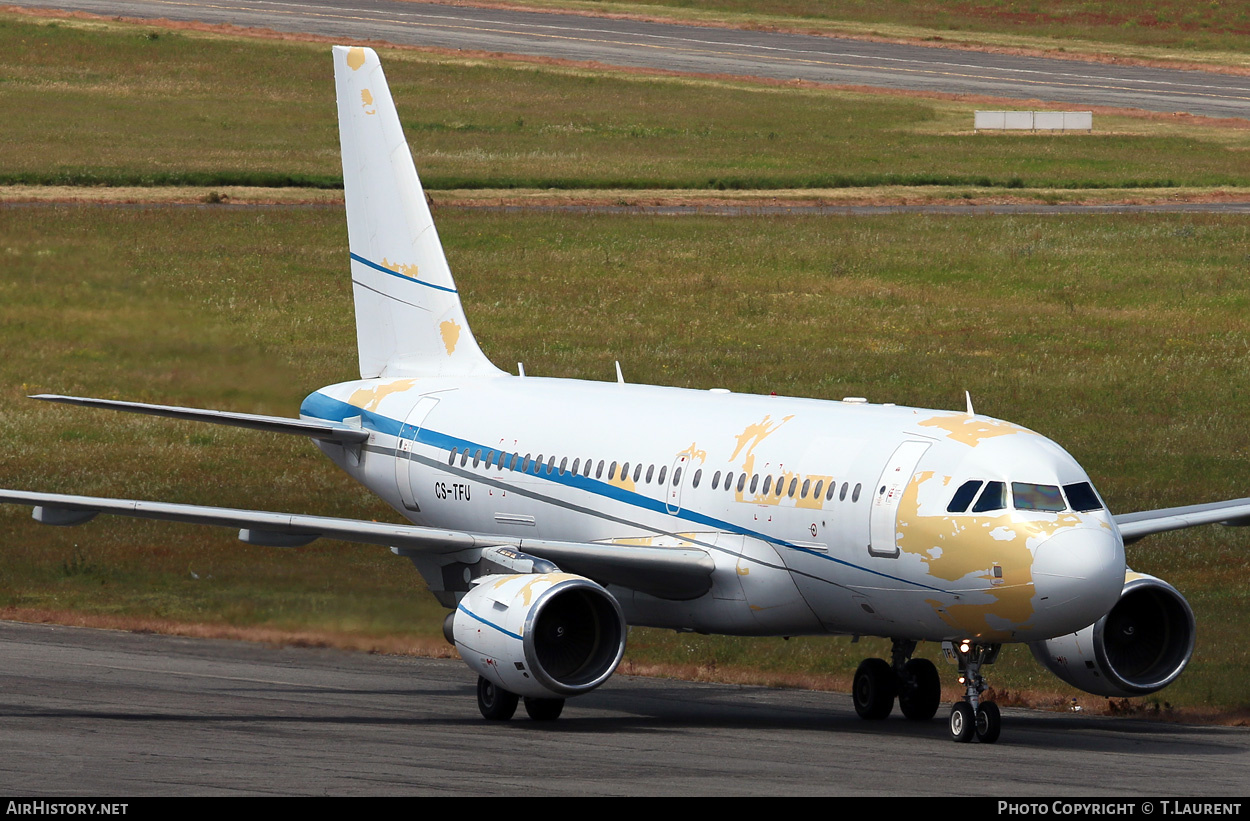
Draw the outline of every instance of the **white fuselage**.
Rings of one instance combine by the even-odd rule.
[[[322,446],[339,465],[416,524],[503,538],[702,548],[716,561],[711,592],[693,601],[671,601],[612,587],[630,623],[717,633],[787,635],[829,632],[933,640],[1029,641],[1075,631],[1105,614],[1121,594],[1125,568],[1122,541],[1106,508],[1088,512],[1024,510],[1012,504],[980,513],[948,513],[954,490],[970,479],[1062,487],[1090,480],[1063,448],[1034,432],[986,417],[913,408],[611,383],[505,377],[372,379],[329,386],[306,398],[301,416],[359,424],[374,434],[358,455],[336,445]]]

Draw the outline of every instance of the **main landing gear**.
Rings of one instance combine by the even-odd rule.
[[[891,714],[896,697],[904,717],[918,721],[927,721],[935,715],[941,700],[940,678],[934,663],[922,658],[910,658],[916,647],[915,641],[894,639],[891,662],[875,658],[863,660],[856,672],[853,683],[853,698],[856,711],[861,718],[872,720],[885,719]]]
[[[891,714],[896,697],[902,714],[910,720],[925,721],[934,718],[941,701],[940,677],[933,663],[923,658],[911,658],[916,646],[914,641],[894,638],[891,663],[877,657],[864,660],[856,671],[852,693],[856,712],[862,719],[883,720]],[[966,743],[974,738],[983,743],[994,743],[1001,733],[1001,715],[996,703],[980,701],[980,694],[988,688],[980,672],[982,665],[993,664],[1002,645],[981,645],[966,641],[957,643],[943,642],[943,650],[949,660],[959,664],[960,683],[965,685],[965,700],[955,703],[950,714],[949,725],[953,740]]]
[[[949,719],[949,726],[952,739],[958,742],[970,742],[974,736],[981,743],[994,743],[1001,733],[1001,713],[996,703],[980,701],[980,694],[988,688],[980,672],[982,665],[992,664],[996,659],[1001,648],[1000,644],[980,645],[966,640],[958,642],[943,642],[943,650],[948,659],[958,663],[960,674],[959,682],[965,686],[965,699],[953,705]]]
[[[483,677],[479,676],[477,687],[477,699],[480,712],[485,719],[495,721],[506,721],[512,718],[521,699],[518,695],[505,690]],[[530,718],[537,721],[553,721],[561,715],[566,700],[559,698],[544,698],[524,697],[525,709]]]

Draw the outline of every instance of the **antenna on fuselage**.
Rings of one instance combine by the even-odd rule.
[[[621,367],[619,361],[615,361],[615,365],[617,380],[618,384],[625,384]]]
[[[970,416],[974,416],[975,414],[970,394],[970,392],[966,390],[965,392],[966,402],[966,413]]]
[[[518,362],[518,373],[519,377],[525,377],[524,367],[522,362]]]

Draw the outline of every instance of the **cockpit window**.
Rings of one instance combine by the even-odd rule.
[[[1012,491],[1015,508],[1019,510],[1033,510],[1059,512],[1066,510],[1066,504],[1058,486],[1054,486],[1020,482],[1012,482]]]
[[[1004,509],[1006,505],[1006,490],[1004,482],[996,481],[987,482],[985,489],[973,507],[971,512],[978,513]]]
[[[1103,506],[1090,484],[1086,482],[1082,482],[1064,486],[1064,491],[1073,510],[1084,512],[1089,512],[1101,510]]]
[[[947,509],[948,512],[955,513],[960,513],[965,512],[983,483],[981,480],[969,480],[960,486],[955,493]]]

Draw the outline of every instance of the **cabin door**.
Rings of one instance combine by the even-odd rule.
[[[870,517],[870,534],[869,553],[874,556],[896,558],[900,552],[896,543],[897,525],[897,512],[902,495],[911,479],[919,460],[929,446],[929,442],[907,441],[900,445],[894,452],[874,488]]]
[[[413,475],[416,464],[412,458],[418,431],[431,410],[437,405],[439,400],[430,396],[423,396],[417,403],[400,429],[395,454],[395,470],[396,480],[403,505],[406,509],[420,513],[413,483]]]

